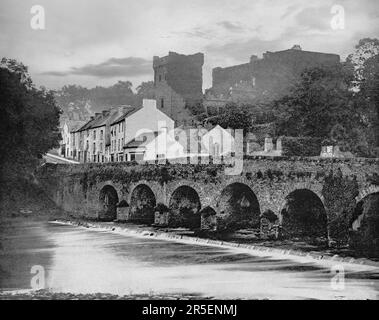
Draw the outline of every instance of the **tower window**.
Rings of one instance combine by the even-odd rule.
[[[161,98],[161,108],[164,108],[164,98]]]

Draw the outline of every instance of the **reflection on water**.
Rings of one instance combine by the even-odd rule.
[[[68,226],[46,223],[21,226],[15,229],[12,238],[8,237],[5,241],[7,247],[1,254],[2,279],[1,288],[30,288],[30,272],[31,264],[43,265],[46,271],[48,288],[58,292],[85,293],[103,292],[122,295],[144,293],[175,293],[196,294],[221,298],[268,298],[275,299],[286,298],[291,299],[308,298],[331,299],[341,298],[378,299],[379,285],[379,272],[350,272],[346,274],[345,288],[342,292],[333,290],[330,285],[331,271],[311,263],[298,263],[288,260],[281,260],[268,257],[258,257],[232,249],[178,243],[155,239],[122,235]]]

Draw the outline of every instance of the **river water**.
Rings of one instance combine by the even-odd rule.
[[[301,263],[287,259],[257,256],[231,248],[225,248],[174,242],[147,237],[140,237],[46,222],[30,221],[23,221],[18,223],[3,225],[1,229],[0,286],[1,290],[14,290],[31,289],[32,266],[42,266],[45,273],[45,287],[54,292],[87,293],[106,293],[122,295],[135,294],[190,294],[198,297],[257,299],[379,299],[379,269],[363,270],[359,269],[345,270],[344,285],[331,286],[331,280],[333,275],[329,267],[324,267],[312,262]]]

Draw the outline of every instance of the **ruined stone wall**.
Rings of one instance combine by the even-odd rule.
[[[309,68],[319,66],[330,66],[339,63],[340,59],[338,55],[291,49],[277,52],[268,52],[264,54],[262,59],[253,59],[248,63],[225,68],[217,68],[213,69],[213,82],[211,90],[212,94],[218,97],[222,95],[227,99],[233,100],[250,99],[261,99],[265,98],[270,99],[278,98],[287,93],[290,85],[296,81],[305,68]],[[232,94],[229,94],[231,88],[233,88]]]
[[[213,93],[217,96],[221,94],[224,94],[229,91],[230,88],[241,81],[252,81],[252,72],[250,63],[224,68],[217,67],[212,70],[212,85]]]

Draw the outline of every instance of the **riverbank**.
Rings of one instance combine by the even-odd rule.
[[[129,223],[106,222],[66,219],[56,219],[51,223],[60,223],[65,224],[102,231],[108,231],[122,234],[145,237],[151,237],[159,239],[184,243],[214,246],[231,248],[259,256],[273,256],[282,259],[292,259],[301,262],[313,262],[319,264],[332,266],[335,265],[342,265],[348,268],[379,268],[379,261],[375,261],[367,258],[357,258],[345,255],[336,254],[334,250],[327,251],[319,249],[318,251],[296,249],[296,247],[286,243],[279,244],[274,241],[269,241],[253,244],[246,243],[241,243],[234,241],[227,241],[198,237],[190,230],[182,228],[173,229],[165,228],[164,229],[152,226],[140,225]]]

